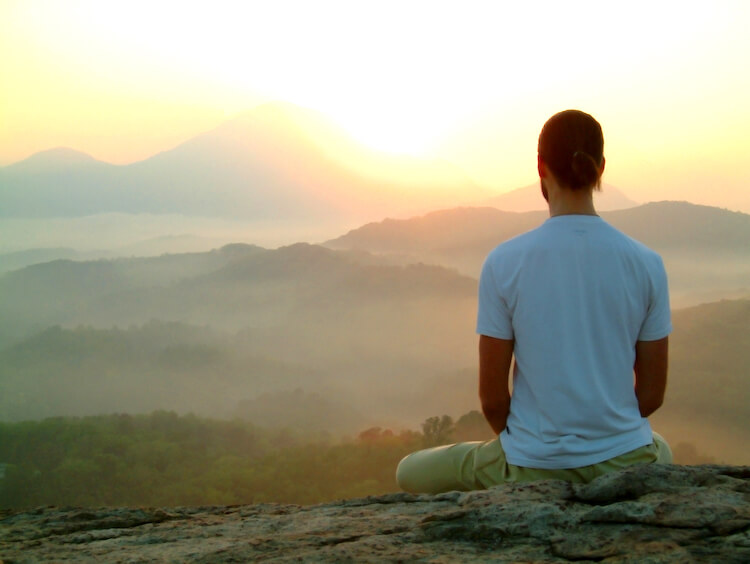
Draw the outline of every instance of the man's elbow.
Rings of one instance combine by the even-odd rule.
[[[508,401],[481,401],[481,409],[486,420],[495,433],[499,434],[506,428],[510,402],[508,397]]]
[[[662,406],[664,399],[664,395],[662,392],[661,394],[653,395],[646,397],[638,397],[638,404],[641,416],[644,417],[648,417]]]

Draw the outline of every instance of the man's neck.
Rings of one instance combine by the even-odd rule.
[[[598,215],[595,209],[593,201],[593,190],[589,189],[585,190],[571,190],[548,185],[547,188],[550,217],[565,215]]]

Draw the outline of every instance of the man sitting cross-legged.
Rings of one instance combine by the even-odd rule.
[[[419,451],[404,458],[397,468],[397,482],[405,491],[431,493],[485,488],[499,483],[553,478],[585,483],[604,473],[633,464],[673,461],[667,442],[652,431],[647,417],[662,405],[667,379],[668,338],[671,324],[666,273],[660,256],[617,230],[597,215],[593,202],[593,191],[600,188],[604,166],[602,129],[596,119],[585,113],[571,109],[552,116],[544,126],[539,137],[538,166],[542,194],[549,206],[550,216],[540,227],[500,244],[488,255],[480,276],[477,330],[479,334],[479,395],[484,415],[499,438],[485,442],[461,443]],[[513,357],[512,394],[509,385],[509,373]]]

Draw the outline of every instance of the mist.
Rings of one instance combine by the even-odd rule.
[[[452,268],[422,264],[396,265],[387,256],[301,244],[272,249],[235,243],[212,251],[134,258],[82,261],[60,260],[30,266],[4,274],[0,281],[3,300],[0,304],[0,363],[3,367],[0,413],[5,421],[120,413],[147,413],[161,409],[227,419],[239,417],[261,425],[313,428],[343,436],[371,427],[415,429],[428,417],[445,414],[455,417],[478,408],[476,389],[476,280]],[[747,403],[727,403],[747,396],[747,385],[739,372],[747,365],[748,299],[721,302],[675,313],[670,394],[702,399],[688,410],[685,400],[663,408],[659,421],[680,441],[690,442],[706,455],[737,464],[747,460],[741,433]],[[725,393],[718,397],[700,394],[704,376],[724,381]],[[716,331],[690,332],[683,318],[692,326],[717,327]],[[712,441],[708,428],[722,435],[722,441]],[[735,324],[735,331],[717,329]],[[696,421],[694,412],[707,414]],[[745,276],[741,268],[732,275]]]
[[[18,268],[40,261],[31,261],[26,264],[12,263],[12,268],[4,267],[5,262],[12,259],[7,256],[42,249],[66,249],[80,253],[78,258],[107,258],[136,256],[143,257],[172,253],[205,252],[232,243],[246,242],[269,248],[274,248],[302,241],[324,241],[360,225],[341,221],[264,220],[252,221],[210,217],[199,217],[176,214],[147,214],[106,213],[80,217],[32,218],[7,218],[0,220],[0,270],[4,271]]]

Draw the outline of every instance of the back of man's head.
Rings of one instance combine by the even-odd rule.
[[[600,188],[600,174],[603,162],[603,136],[600,124],[589,114],[576,110],[565,110],[554,115],[545,123],[539,136],[538,149],[539,157],[554,175],[562,187],[574,190],[581,190],[594,187]]]

